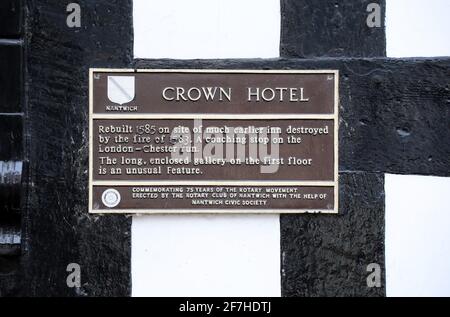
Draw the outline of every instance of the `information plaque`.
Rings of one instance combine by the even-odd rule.
[[[223,70],[91,69],[89,91],[89,212],[94,213],[338,213],[338,70]]]

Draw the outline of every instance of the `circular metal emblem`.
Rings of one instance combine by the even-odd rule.
[[[108,189],[104,191],[102,195],[102,201],[105,206],[111,208],[115,207],[119,204],[121,200],[121,196],[119,192],[117,190],[113,189]]]

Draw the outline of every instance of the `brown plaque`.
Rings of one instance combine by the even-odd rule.
[[[136,70],[90,69],[89,149],[89,213],[337,213],[338,207],[338,70],[283,71],[225,70]]]

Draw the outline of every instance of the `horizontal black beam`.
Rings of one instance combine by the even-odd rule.
[[[390,173],[450,176],[450,126],[450,84],[448,80],[448,71],[450,67],[450,58],[422,59],[397,59],[375,58],[373,59],[324,59],[316,60],[294,59],[249,60],[136,60],[132,67],[144,68],[257,69],[336,69],[340,71],[340,92],[339,167],[340,171],[360,171]]]

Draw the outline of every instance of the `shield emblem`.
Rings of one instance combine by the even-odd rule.
[[[108,99],[112,102],[122,105],[122,104],[127,103],[131,101],[135,98],[135,76],[108,76],[108,86],[107,91]]]

